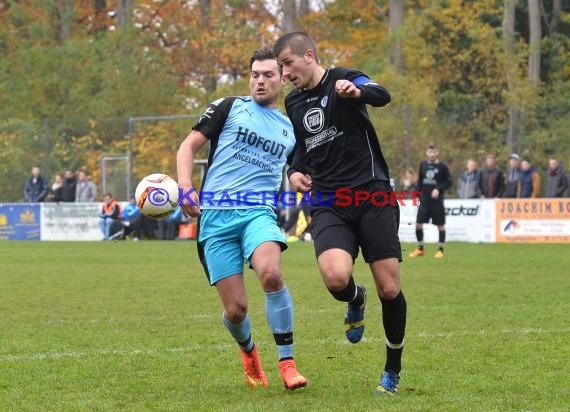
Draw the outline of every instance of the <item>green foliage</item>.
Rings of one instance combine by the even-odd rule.
[[[137,242],[37,242],[32,246],[27,242],[4,241],[0,248],[0,312],[2,316],[2,344],[0,348],[0,410],[85,410],[300,411],[382,410],[405,411],[518,411],[523,410],[568,411],[569,339],[568,321],[567,263],[551,257],[567,253],[567,245],[479,244],[449,243],[444,261],[431,258],[436,246],[426,245],[429,255],[421,259],[405,260],[401,265],[403,287],[409,306],[400,395],[380,399],[373,394],[384,362],[385,344],[379,300],[370,292],[365,336],[357,346],[347,343],[342,324],[345,306],[335,301],[322,285],[311,244],[293,243],[282,257],[283,271],[295,305],[295,355],[300,371],[308,377],[309,386],[291,393],[284,390],[278,373],[275,343],[265,319],[264,295],[253,272],[248,270],[245,276],[253,334],[271,386],[266,390],[250,390],[243,380],[239,350],[221,322],[221,307],[216,290],[208,285],[192,242],[143,241]],[[355,267],[356,280],[375,291],[368,266],[359,258]],[[410,251],[415,245],[404,245]]]

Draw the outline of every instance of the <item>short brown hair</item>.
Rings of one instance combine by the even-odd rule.
[[[251,70],[253,63],[256,61],[271,60],[275,60],[275,56],[273,52],[274,51],[269,48],[260,48],[262,49],[255,50],[252,54],[250,58],[250,66],[249,64],[250,70]]]
[[[316,44],[309,34],[301,31],[287,33],[280,37],[275,44],[273,48],[273,53],[277,56],[289,47],[292,53],[298,56],[304,56],[306,50],[310,49],[313,51],[316,63],[320,63],[317,52]]]
[[[269,48],[262,48],[253,52],[251,57],[250,58],[250,72],[252,69],[253,64],[255,61],[274,60],[275,60],[276,63],[278,68],[279,73],[282,77],[282,65],[278,64],[272,50]]]

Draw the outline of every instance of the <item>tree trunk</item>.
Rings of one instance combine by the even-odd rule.
[[[552,15],[551,20],[549,25],[550,33],[553,33],[558,31],[558,27],[560,22],[560,18],[562,9],[561,6],[561,0],[553,0]]]
[[[118,0],[117,5],[118,24],[119,30],[128,26],[131,20],[132,10],[132,0]]]
[[[389,31],[391,48],[390,51],[390,60],[399,75],[403,75],[405,70],[404,59],[402,52],[402,47],[398,32],[403,24],[404,6],[404,0],[389,0]],[[404,109],[405,136],[404,137],[404,159],[406,167],[411,167],[411,151],[413,131],[411,126],[412,122],[412,107],[407,103]]]
[[[528,77],[530,82],[535,85],[538,85],[540,81],[541,48],[541,23],[540,0],[528,0],[529,14],[529,29],[530,27],[529,44],[528,71]]]
[[[513,101],[514,83],[514,76],[516,76],[516,63],[514,60],[514,36],[515,20],[516,0],[505,0],[504,7],[504,16],[502,25],[503,33],[503,45],[505,56],[505,68],[507,80],[508,94],[508,121],[507,146],[510,154],[515,152],[518,138],[518,112]]]
[[[205,67],[208,69],[204,71],[205,74],[203,82],[203,86],[208,94],[212,93],[216,90],[217,86],[217,82],[215,70],[216,64],[216,56],[214,52],[212,52],[207,54],[207,60]],[[200,0],[200,9],[202,20],[202,31],[208,31],[210,27],[211,0]]]
[[[310,11],[309,2],[309,0],[300,0],[297,14],[297,17],[304,17],[308,15]]]
[[[283,0],[282,6],[283,16],[283,22],[282,22],[284,33],[295,31],[297,26],[297,9],[295,0]]]
[[[74,12],[74,0],[60,0],[59,9],[60,23],[58,35],[58,40],[60,44],[63,44],[66,40],[70,38],[72,33],[72,27]]]
[[[552,7],[549,19],[549,14],[546,9],[543,1],[539,1],[541,15],[544,19],[547,30],[550,35],[557,32],[560,21],[561,7],[561,0],[552,0]]]
[[[202,29],[205,30],[209,29],[210,24],[209,23],[210,19],[211,7],[211,0],[200,0],[200,8],[202,19]]]
[[[397,71],[401,74],[404,70],[401,47],[401,43],[397,35],[397,31],[403,25],[403,18],[404,0],[390,0],[389,5],[389,35],[392,37],[391,42],[391,55],[390,55],[392,64],[396,67]]]

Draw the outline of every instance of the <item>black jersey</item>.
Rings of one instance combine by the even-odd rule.
[[[430,163],[427,161],[422,161],[420,164],[418,184],[418,191],[421,191],[420,200],[422,202],[435,201],[443,201],[444,193],[452,184],[452,178],[448,168],[443,162],[439,161],[436,163]],[[440,191],[439,199],[432,199],[431,194],[434,188],[436,188]]]
[[[333,191],[339,188],[354,188],[371,181],[388,181],[389,172],[387,164],[381,151],[377,136],[366,109],[366,104],[378,107],[383,106],[390,102],[391,97],[388,91],[368,78],[363,72],[349,68],[333,68],[327,70],[318,85],[310,90],[295,90],[288,94],[285,100],[285,107],[294,127],[295,136],[297,141],[297,148],[290,171],[299,171],[312,175],[313,191]],[[337,95],[335,88],[336,81],[342,79],[350,80],[363,92],[360,99],[343,98]]]

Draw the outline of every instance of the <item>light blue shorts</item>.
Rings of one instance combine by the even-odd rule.
[[[251,267],[250,259],[255,249],[264,242],[274,241],[280,244],[282,251],[287,248],[283,234],[277,224],[276,215],[270,208],[263,207],[244,209],[204,209],[201,214],[198,240],[199,246],[203,249],[204,259],[204,264],[210,284],[212,285],[228,276],[244,273],[244,261]]]

